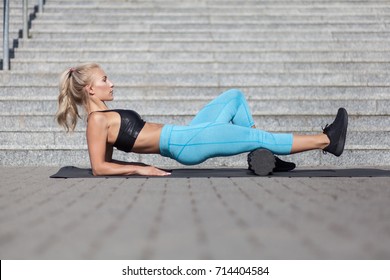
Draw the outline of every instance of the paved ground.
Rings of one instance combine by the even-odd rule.
[[[48,179],[58,168],[41,167],[7,168],[1,167],[0,172],[1,177],[0,190],[0,259],[390,259],[390,178],[252,178],[140,179]]]

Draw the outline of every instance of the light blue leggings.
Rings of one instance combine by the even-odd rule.
[[[188,126],[164,125],[160,138],[160,152],[162,156],[168,157],[186,165],[193,165],[198,164],[212,157],[225,156],[230,156],[254,150],[260,148],[264,148],[269,150],[275,154],[283,155],[291,153],[293,138],[293,134],[276,134],[252,128],[254,122],[244,95],[238,90],[232,89],[223,93],[208,104],[195,116]]]

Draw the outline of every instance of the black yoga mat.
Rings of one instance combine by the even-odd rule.
[[[390,177],[390,170],[386,170],[370,168],[355,168],[351,169],[298,169],[287,172],[275,172],[267,177]],[[172,174],[164,178],[173,178],[218,177],[259,177],[249,170],[244,168],[212,168],[208,169],[202,168],[179,168],[170,170]],[[49,178],[119,178],[160,178],[162,177],[133,175],[113,176],[93,176],[91,169],[85,168],[80,168],[72,166],[67,166],[61,168],[58,172]]]

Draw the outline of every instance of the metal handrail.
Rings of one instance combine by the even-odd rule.
[[[28,24],[28,0],[23,0],[23,33],[23,39],[28,39],[29,35]]]
[[[3,19],[3,70],[9,70],[9,0],[4,0]]]
[[[38,11],[39,13],[43,13],[44,0],[38,0],[38,7],[39,7]]]
[[[3,14],[3,65],[2,70],[10,70],[10,60],[9,56],[10,52],[9,45],[9,0],[3,0],[4,5]],[[28,24],[29,20],[28,9],[28,0],[23,0],[23,25],[22,29],[23,35],[23,39],[29,39],[29,31]],[[43,6],[45,2],[44,0],[38,0],[38,12],[43,14]]]

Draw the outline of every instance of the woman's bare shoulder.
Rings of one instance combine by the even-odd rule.
[[[88,115],[87,124],[88,122],[88,127],[106,127],[108,123],[108,120],[109,116],[103,112],[95,111],[93,112],[92,112]]]
[[[91,113],[90,113],[88,117],[87,124],[87,129],[95,128],[100,130],[101,129],[105,129],[109,127],[117,127],[120,125],[121,119],[120,121],[120,116],[117,112],[113,111],[95,111]]]

